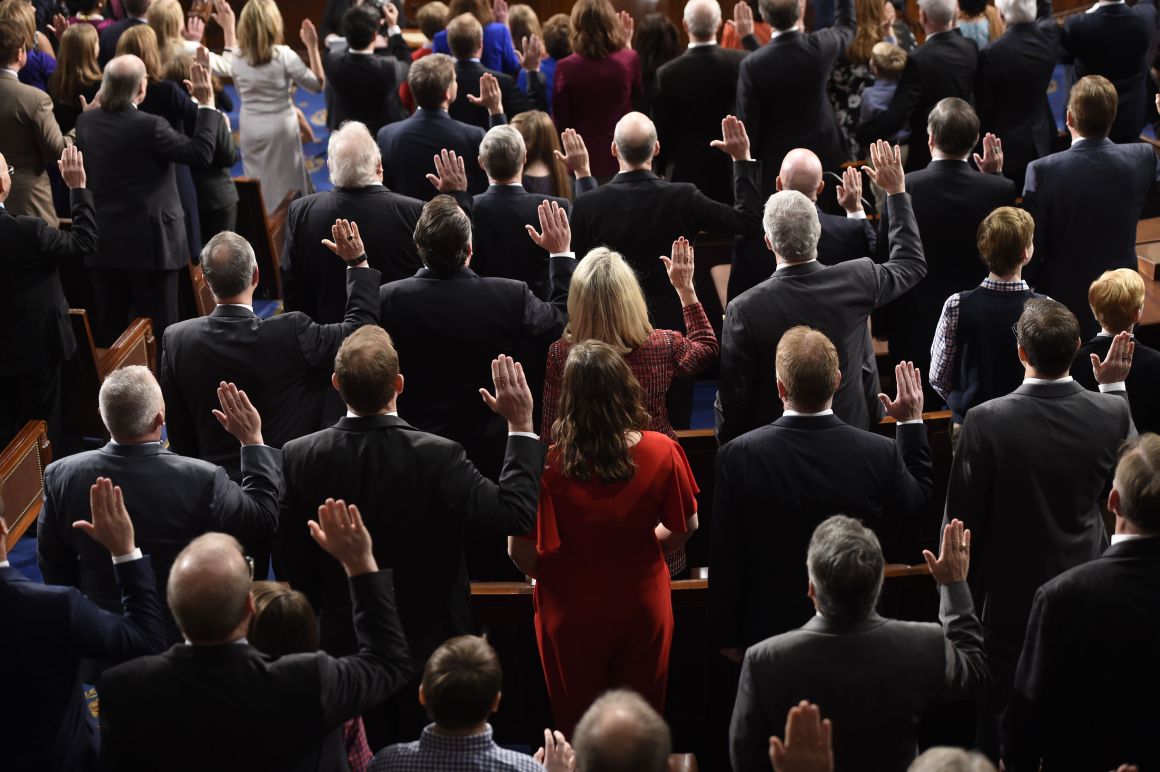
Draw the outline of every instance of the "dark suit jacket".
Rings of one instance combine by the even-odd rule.
[[[99,685],[101,701],[102,763],[111,770],[152,770],[162,758],[166,768],[182,770],[347,770],[345,753],[324,744],[332,730],[383,701],[405,681],[409,671],[409,658],[395,606],[390,570],[352,577],[348,587],[354,603],[354,622],[359,641],[357,653],[337,659],[322,652],[294,654],[272,660],[245,642],[213,646],[178,645],[161,655],[138,659],[107,671]],[[277,731],[255,731],[256,716],[263,722]]]
[[[111,442],[102,448],[68,456],[50,464],[45,471],[44,505],[37,524],[37,558],[46,583],[75,586],[106,611],[119,609],[119,594],[107,551],[88,535],[72,528],[73,521],[90,519],[89,490],[99,476],[107,477],[123,488],[127,510],[131,512],[138,546],[152,558],[159,596],[164,598],[170,569],[179,552],[198,536],[211,531],[222,531],[241,538],[272,536],[277,526],[277,503],[281,480],[279,451],[263,446],[241,448],[243,485],[232,483],[223,469],[201,460],[181,457],[155,443],[120,445]],[[166,608],[167,635],[171,644],[183,640]]]
[[[672,181],[692,183],[708,197],[729,205],[733,203],[732,176],[729,157],[710,146],[710,142],[719,137],[723,117],[736,113],[737,84],[740,66],[747,52],[710,45],[692,48],[657,70],[652,115],[661,145],[661,155],[656,163],[659,171]]]
[[[962,426],[948,484],[947,515],[961,520],[973,531],[970,585],[987,634],[988,658],[998,696],[1010,688],[1034,594],[1040,585],[1068,569],[1098,557],[1108,543],[1099,507],[1112,477],[1121,443],[1135,432],[1125,397],[1087,392],[1078,382],[1023,384],[1011,394],[971,408]]]
[[[63,293],[58,270],[61,258],[78,258],[95,250],[98,240],[92,193],[84,188],[70,191],[72,226],[68,231],[53,230],[40,218],[15,216],[5,208],[0,208],[0,243],[4,243],[3,256],[0,260],[0,285],[5,288],[5,301],[0,306],[0,339],[4,340],[5,352],[0,361],[0,376],[24,374],[61,363],[71,358],[77,346],[68,315],[68,303]]]
[[[760,168],[756,162],[733,163],[735,202],[733,208],[709,198],[690,184],[666,182],[647,170],[621,172],[608,184],[576,198],[571,222],[573,247],[581,258],[594,247],[603,245],[622,253],[639,277],[654,327],[680,331],[684,329],[680,301],[670,284],[660,255],[669,255],[674,239],[683,235],[692,239],[699,230],[732,234],[758,234],[761,228]]]
[[[834,413],[845,422],[864,429],[870,425],[870,416],[862,385],[861,370],[867,356],[866,321],[870,313],[909,289],[927,272],[909,195],[898,194],[887,199],[892,222],[889,238],[891,260],[882,266],[865,257],[829,267],[816,262],[786,266],[762,283],[727,304],[721,344],[721,370],[716,407],[718,436],[722,443],[775,419],[782,411],[776,388],[775,351],[782,334],[793,326],[806,324],[825,333],[837,348],[843,379],[834,398]]]
[[[230,128],[225,121],[219,121],[217,131],[213,157],[207,167],[191,167],[190,171],[196,191],[199,212],[209,212],[234,207],[239,199],[236,187],[231,174],[232,167],[238,162],[239,154]],[[203,238],[208,241],[215,233],[202,233]]]
[[[1133,6],[1122,4],[1103,7],[1089,13],[1076,14],[1069,17],[1063,27],[1062,43],[1070,59],[1074,60],[1076,79],[1089,75],[1103,75],[1115,85],[1119,98],[1117,111],[1110,137],[1115,142],[1136,142],[1146,122],[1151,100],[1148,84],[1151,53],[1157,30],[1157,9],[1153,0],[1141,0]]]
[[[146,23],[145,21],[131,17],[127,17],[118,21],[101,31],[99,38],[99,64],[102,69],[114,56],[120,38],[125,31],[134,26]]]
[[[474,197],[472,216],[472,269],[482,276],[507,278],[525,282],[540,299],[547,299],[549,291],[548,276],[549,254],[528,237],[524,225],[531,225],[540,230],[538,207],[545,199],[555,201],[570,215],[572,204],[566,199],[553,196],[543,196],[528,192],[520,185],[491,185],[487,191]]]
[[[1160,538],[1131,539],[1111,546],[1102,557],[1063,573],[1036,591],[1011,703],[1003,719],[1003,755],[1008,771],[1038,770],[1041,757],[1048,769],[1069,771],[1114,769],[1128,760],[1143,771],[1160,768],[1160,748],[1154,732],[1160,721],[1160,711],[1153,697],[1160,689],[1160,669],[1155,654],[1160,635],[1160,617],[1154,612],[1160,603]],[[1093,710],[1092,705],[1121,706],[1120,710]]]
[[[480,93],[480,79],[483,74],[489,73],[496,77],[500,87],[504,114],[513,116],[529,110],[547,110],[544,81],[541,73],[533,73],[529,81],[529,94],[518,88],[515,78],[510,75],[485,67],[480,62],[467,59],[455,59],[457,95],[449,110],[450,116],[455,120],[487,130],[494,124],[486,109],[471,103],[467,98],[469,94],[478,97]],[[467,159],[469,164],[478,165],[473,157]]]
[[[734,772],[763,772],[769,769],[769,736],[782,736],[788,711],[802,700],[814,701],[834,724],[833,745],[835,768],[887,772],[906,769],[917,754],[916,724],[935,704],[969,697],[987,677],[982,634],[965,582],[941,588],[940,625],[884,619],[875,613],[857,623],[841,623],[817,615],[800,629],[774,637],[750,648],[745,654],[730,730],[730,755]],[[805,572],[803,556],[799,556],[799,571]]]
[[[1070,149],[1041,158],[1029,164],[1024,191],[1024,206],[1033,214],[1036,224],[1034,259],[1030,265],[1030,282],[1036,290],[1065,304],[1079,318],[1083,337],[1088,338],[1100,330],[1087,302],[1088,288],[1104,271],[1123,267],[1136,269],[1136,226],[1148,194],[1160,174],[1160,165],[1150,144],[1115,145],[1108,139],[1089,139],[1073,145]]]
[[[406,114],[398,95],[399,85],[405,81],[410,59],[409,49],[402,34],[390,36],[388,41],[389,47],[385,55],[355,53],[348,50],[337,54],[327,50],[322,54],[327,87],[333,91],[334,127],[352,120],[364,123],[373,136],[386,124],[405,118]],[[400,51],[406,56],[406,64],[399,57]]]
[[[88,110],[78,117],[76,129],[77,146],[84,152],[90,188],[94,194],[100,239],[97,253],[86,258],[86,266],[127,270],[184,270],[191,258],[173,164],[208,165],[214,157],[215,142],[222,116],[217,110],[197,109],[195,132],[191,137],[174,130],[164,118],[131,108],[116,113],[102,109]]]
[[[223,380],[236,383],[262,415],[264,440],[271,447],[280,449],[285,442],[317,430],[326,424],[323,398],[333,390],[330,383],[334,357],[345,337],[363,325],[379,321],[375,294],[379,285],[379,272],[371,268],[347,270],[348,302],[346,316],[340,324],[317,325],[304,314],[291,312],[264,320],[239,306],[218,306],[211,315],[173,324],[165,333],[160,381],[166,404],[166,424],[171,449],[182,455],[200,458],[223,467],[237,480],[239,472],[239,447],[237,441],[223,429],[211,412],[217,405],[216,386]]]
[[[4,618],[5,634],[0,637],[0,656],[13,665],[5,676],[6,699],[0,701],[0,721],[5,733],[4,765],[6,769],[71,772],[96,768],[96,738],[84,716],[87,710],[82,694],[81,663],[85,657],[121,661],[161,651],[165,646],[160,606],[148,557],[111,567],[121,592],[116,614],[103,611],[74,588],[42,585],[28,580],[14,568],[0,568],[0,613]],[[104,560],[112,564],[106,551]]]
[[[815,527],[831,515],[845,514],[859,519],[878,533],[888,556],[904,559],[907,552],[899,548],[914,542],[921,516],[930,509],[933,473],[924,425],[897,426],[897,442],[845,424],[834,416],[812,417],[783,416],[770,425],[744,434],[718,449],[710,572],[711,605],[715,640],[720,647],[748,646],[803,625],[813,615],[802,560]]]
[[[859,127],[858,136],[860,143],[864,145],[875,139],[892,136],[909,122],[911,134],[906,170],[911,171],[925,168],[931,159],[927,141],[927,121],[930,110],[943,98],[956,97],[971,102],[976,76],[978,49],[974,41],[967,39],[956,29],[927,38],[922,45],[910,54],[893,99],[887,110]]]
[[[853,0],[838,0],[837,19],[833,27],[806,33],[795,30],[785,32],[748,56],[741,64],[737,88],[737,115],[745,124],[752,143],[753,156],[762,161],[763,193],[768,196],[775,192],[775,181],[785,154],[797,147],[808,147],[818,154],[824,169],[836,170],[846,156],[827,90],[834,63],[852,41],[856,26]]]
[[[434,173],[433,157],[443,149],[453,150],[464,159],[468,178],[468,192],[473,195],[483,192],[488,186],[487,178],[477,161],[480,143],[485,133],[485,129],[455,120],[446,111],[418,108],[410,118],[382,127],[377,137],[384,164],[384,184],[397,193],[424,201],[433,199],[438,193],[426,178],[427,173]],[[491,125],[506,124],[506,117],[502,115],[491,118]]]
[[[1130,372],[1125,380],[1133,421],[1139,433],[1160,432],[1160,352],[1136,341]],[[1098,391],[1089,356],[1096,353],[1102,361],[1108,353],[1112,340],[1111,336],[1099,335],[1085,342],[1078,350],[1071,375],[1086,388],[1092,391]]]

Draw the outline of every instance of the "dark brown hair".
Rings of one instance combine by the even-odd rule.
[[[447,54],[433,53],[414,62],[410,67],[407,78],[408,84],[417,105],[425,109],[439,109],[448,90],[456,79],[454,61]]]
[[[973,107],[964,100],[954,97],[948,97],[939,101],[929,113],[927,122],[928,132],[939,150],[955,158],[966,157],[977,144],[979,132],[979,119]]]
[[[1016,334],[1019,345],[1023,347],[1029,363],[1040,373],[1049,378],[1062,377],[1069,372],[1077,350],[1080,328],[1075,315],[1063,304],[1048,298],[1033,298],[1026,303],[1017,324]]]
[[[162,79],[163,73],[159,48],[155,31],[149,25],[141,24],[130,27],[119,38],[116,48],[116,56],[131,54],[140,58],[145,65],[148,80],[150,84],[156,83]]]
[[[20,24],[11,20],[0,20],[0,64],[6,65],[15,62],[21,49],[27,49],[24,30]]]
[[[801,7],[798,0],[760,0],[759,5],[760,14],[763,20],[777,30],[788,30],[795,26],[801,15]]]
[[[436,1],[426,3],[420,7],[416,14],[416,21],[427,40],[432,40],[437,33],[445,29],[448,19],[448,8],[446,4]]]
[[[399,359],[389,335],[383,328],[373,325],[367,325],[354,332],[342,343],[335,359],[334,372],[337,378],[339,390],[345,404],[361,415],[373,415],[382,410],[395,395],[394,385],[399,372]]]
[[[516,114],[509,123],[523,136],[526,148],[526,163],[530,164],[534,161],[540,161],[548,167],[553,195],[569,199],[573,199],[573,192],[567,166],[555,156],[553,151],[562,149],[555,125],[548,113],[536,110]]]
[[[1075,128],[1083,137],[1106,137],[1109,133],[1116,117],[1118,106],[1118,97],[1115,87],[1108,79],[1098,75],[1089,75],[1076,82],[1070,91],[1067,108],[1071,113]]]
[[[446,28],[447,42],[453,56],[459,59],[465,59],[474,55],[482,46],[483,38],[483,27],[473,15],[466,13],[452,18]]]
[[[577,0],[572,9],[570,19],[571,23],[570,44],[573,52],[590,59],[602,59],[621,49],[624,44],[624,35],[615,10],[609,0]]]
[[[452,0],[449,6],[447,18],[451,19],[464,13],[470,13],[479,21],[481,25],[486,26],[494,22],[491,4],[488,0]]]
[[[424,205],[414,231],[414,240],[423,264],[440,276],[450,276],[465,265],[468,254],[468,248],[471,242],[471,221],[452,197],[445,195],[438,195]]]
[[[839,381],[840,365],[835,346],[825,334],[806,326],[796,326],[784,333],[776,348],[776,374],[786,388],[788,400],[805,412],[821,411],[837,389]]]
[[[253,581],[251,592],[254,608],[247,633],[248,642],[262,652],[272,657],[280,657],[290,654],[316,652],[319,647],[319,632],[317,619],[312,607],[305,595],[279,582]]]
[[[554,59],[558,60],[570,55],[572,51],[570,39],[572,26],[569,15],[562,13],[556,13],[543,24],[543,41],[546,52]]]
[[[427,660],[421,682],[426,710],[430,719],[443,728],[451,730],[468,729],[486,720],[496,699],[502,688],[502,669],[496,653],[483,637],[466,635],[453,638],[442,644]]]
[[[1033,244],[1035,224],[1033,218],[1027,211],[1014,207],[1001,207],[992,211],[980,224],[977,230],[977,245],[983,262],[989,270],[999,276],[1008,276],[1021,265],[1023,252]]]
[[[1148,432],[1127,442],[1116,468],[1114,479],[1115,488],[1119,492],[1121,516],[1149,533],[1160,532],[1160,436]]]

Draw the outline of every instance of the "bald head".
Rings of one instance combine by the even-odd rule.
[[[647,702],[634,692],[623,690],[609,691],[594,702],[577,725],[573,739],[578,772],[666,772],[671,749],[671,736],[667,724]]]
[[[630,112],[621,118],[616,125],[614,135],[613,154],[619,159],[621,171],[651,168],[652,159],[659,150],[655,125],[646,115],[638,112]]]
[[[707,42],[715,40],[717,31],[721,24],[722,16],[720,5],[717,0],[689,0],[685,6],[683,16],[684,25],[692,42]]]
[[[127,54],[115,57],[106,65],[103,75],[102,85],[98,95],[101,108],[109,112],[118,112],[128,109],[132,104],[139,103],[144,97],[147,71],[144,62],[135,55]]]
[[[777,179],[777,191],[790,190],[800,192],[815,202],[823,187],[823,168],[819,157],[813,152],[804,148],[792,149],[784,158]]]
[[[170,571],[167,587],[167,601],[180,630],[191,643],[204,645],[228,643],[244,635],[253,611],[250,602],[251,574],[240,544],[233,537],[219,533],[208,533],[194,540],[179,554]]]

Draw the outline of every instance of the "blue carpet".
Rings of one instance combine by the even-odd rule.
[[[43,582],[43,578],[36,561],[36,550],[35,527],[21,538],[8,554],[8,558],[11,566],[19,571],[28,578],[37,582]]]
[[[323,93],[314,94],[298,88],[294,96],[294,103],[305,115],[313,130],[316,141],[304,144],[303,148],[306,165],[315,192],[332,189],[326,164],[326,156],[329,131],[326,127],[326,119],[327,115]],[[240,146],[238,135],[240,100],[233,85],[226,85],[224,89],[233,101],[234,110],[228,114],[236,143]],[[240,159],[230,172],[236,177],[244,175],[243,165]]]

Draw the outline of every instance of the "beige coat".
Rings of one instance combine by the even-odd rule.
[[[59,159],[66,144],[53,113],[53,103],[48,94],[36,88],[20,83],[12,71],[0,70],[0,150],[9,165],[13,167],[12,190],[5,204],[13,214],[40,217],[52,227],[59,225],[53,205],[50,182],[45,168]]]

